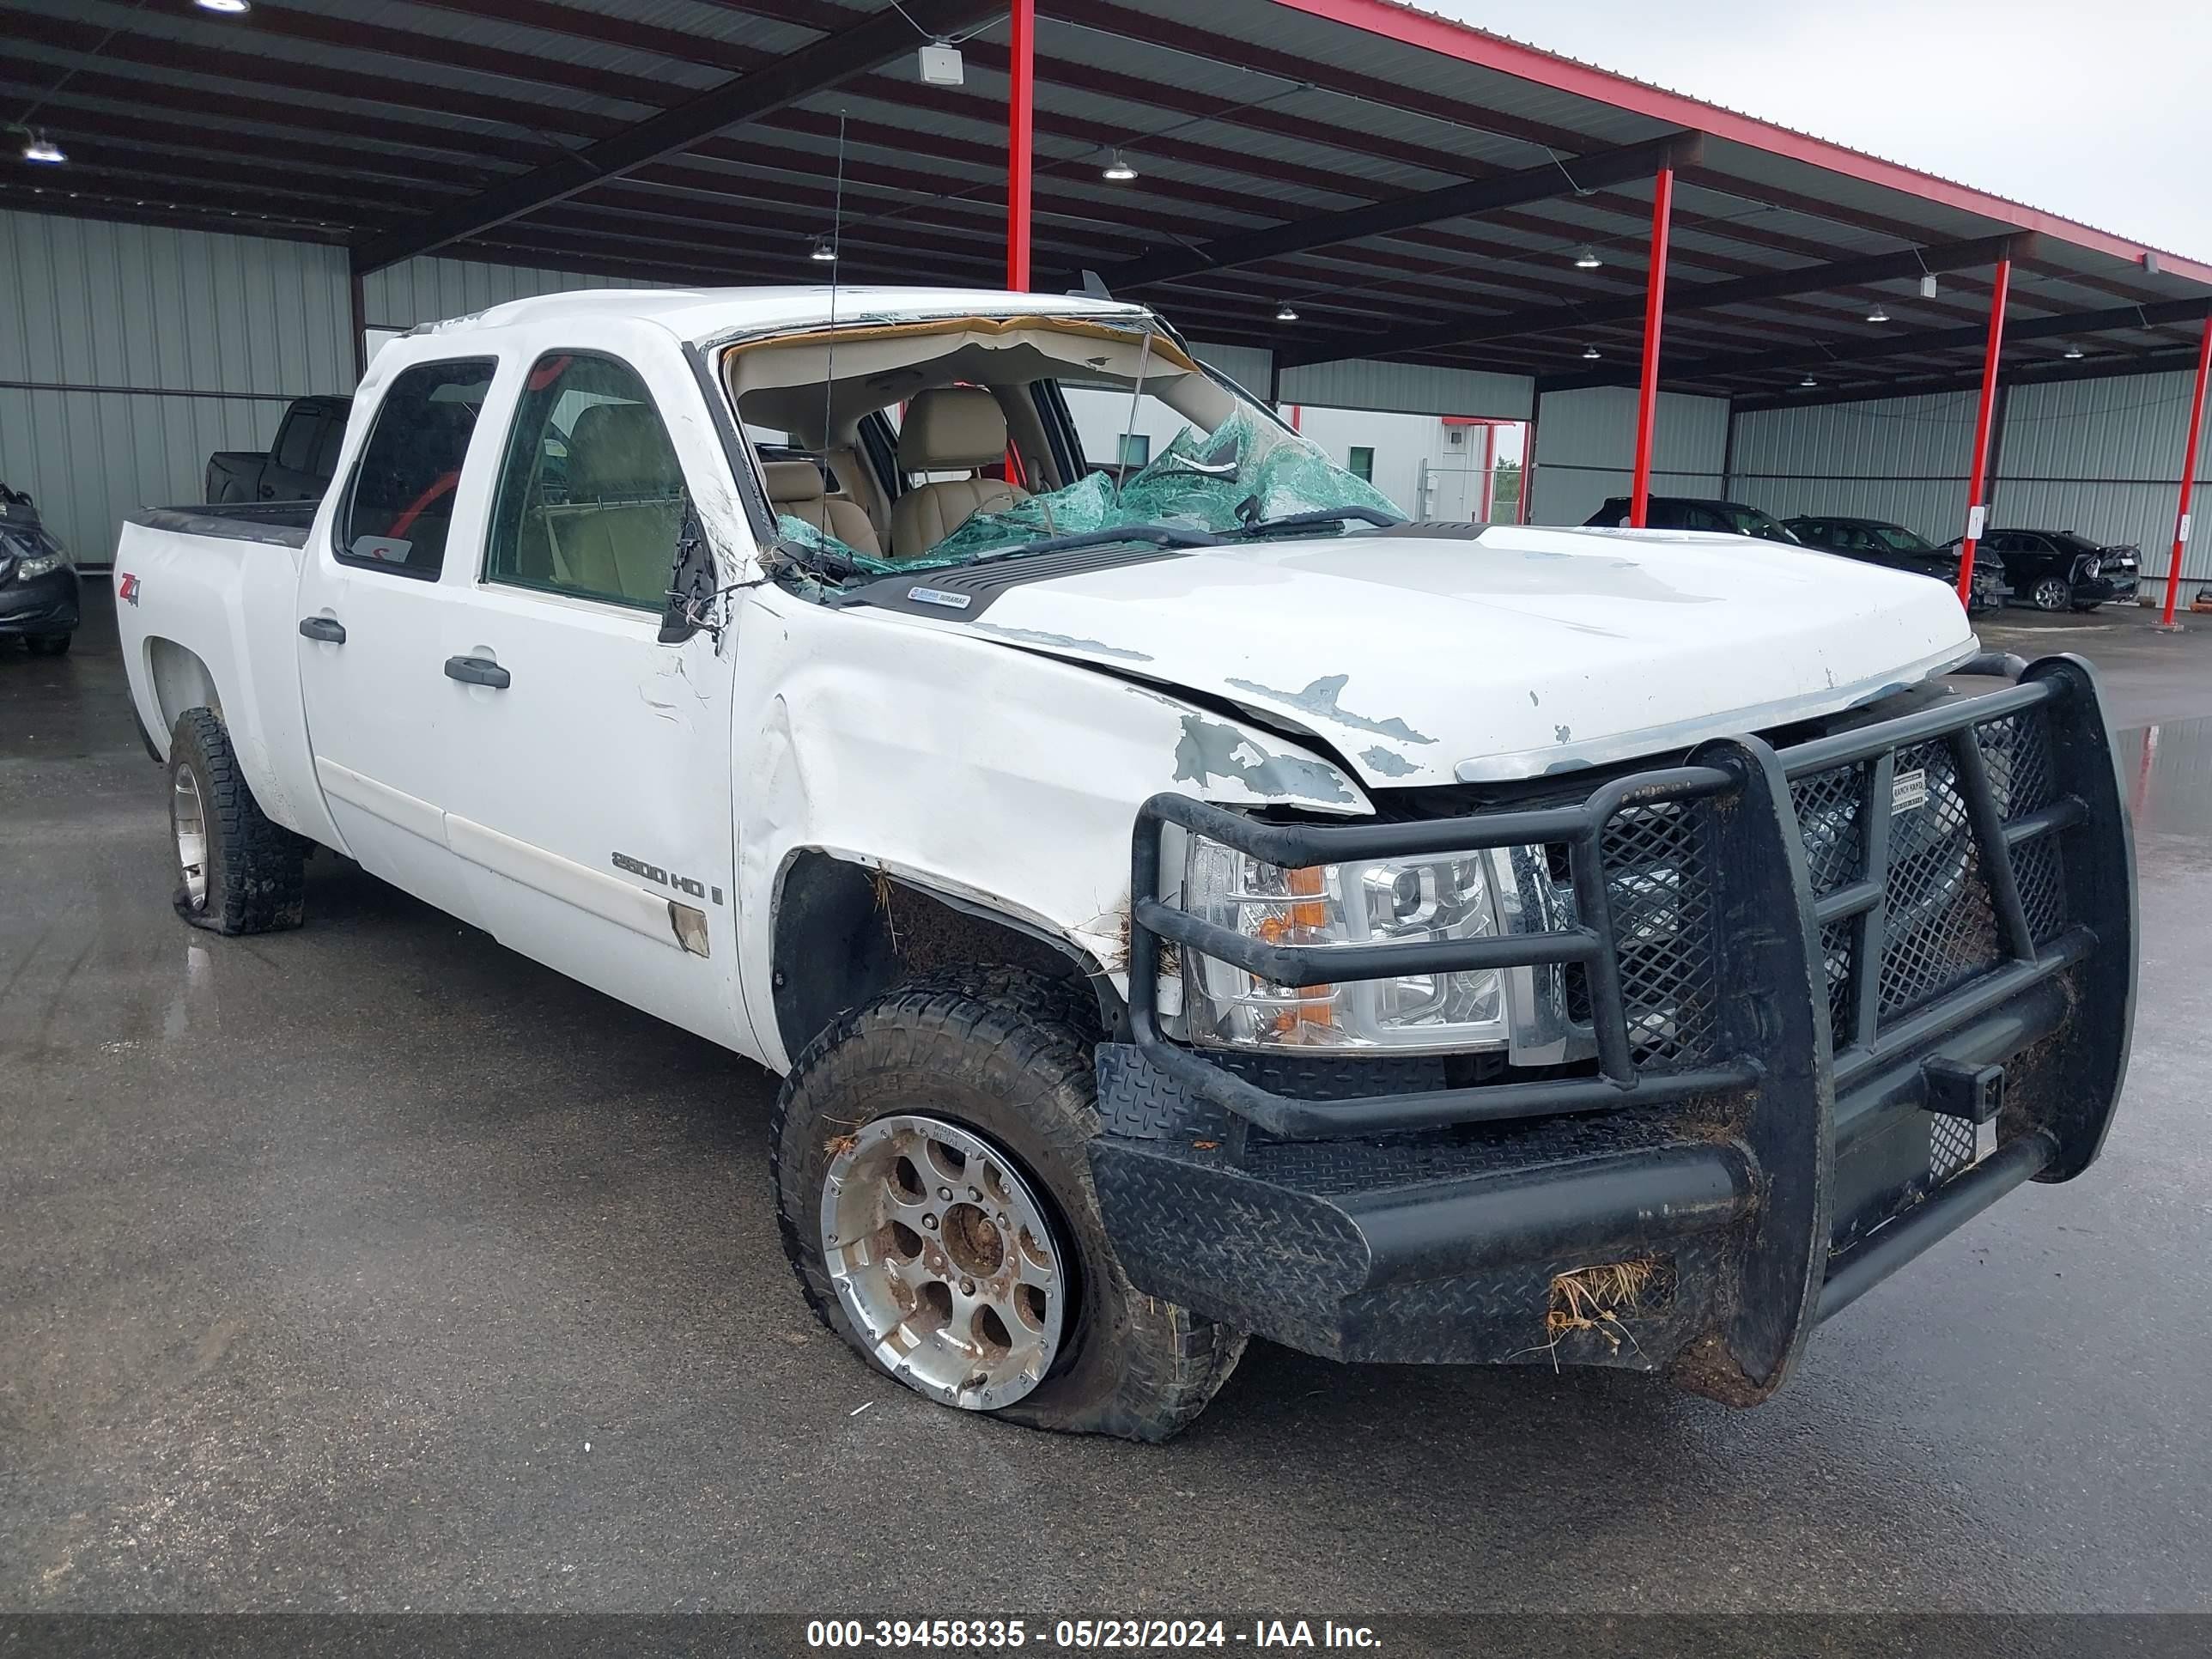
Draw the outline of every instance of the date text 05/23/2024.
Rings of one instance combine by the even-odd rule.
[[[1038,1620],[819,1620],[808,1621],[805,1635],[808,1648],[826,1650],[1036,1649],[1069,1651],[1248,1648],[1260,1650],[1375,1649],[1382,1645],[1373,1627],[1328,1619],[1255,1619],[1238,1623],[1222,1619],[1103,1619]]]

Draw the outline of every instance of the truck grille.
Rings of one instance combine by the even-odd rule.
[[[1887,822],[1878,835],[1869,808],[1878,763],[1861,760],[1797,778],[1790,787],[1815,905],[1872,878],[1884,890],[1881,963],[1872,982],[1877,1030],[1998,965],[2006,958],[1993,897],[1951,739],[1936,738],[1893,752]],[[1635,1064],[1656,1069],[1699,1064],[1713,1053],[1719,1032],[1712,988],[1718,980],[1706,817],[1714,808],[1701,801],[1626,806],[1607,821],[1601,841],[1615,956]],[[2000,822],[2011,822],[2049,806],[2054,799],[2047,711],[2037,708],[1971,727]],[[1818,940],[1836,1047],[1847,1047],[1859,1030],[1861,922],[1852,915],[1821,923]],[[2057,937],[2066,926],[2058,837],[2044,835],[2018,844],[2011,860],[2032,937],[2040,945]],[[1590,1020],[1589,988],[1579,968],[1564,969],[1567,1013],[1577,1025]],[[1550,859],[1561,909],[1572,914],[1564,847]],[[1881,842],[1883,870],[1868,867]]]
[[[1869,872],[1869,791],[1874,787],[1876,763],[1861,762],[1801,778],[1791,787],[1815,901],[1873,876],[1881,882],[1885,900],[1881,961],[1874,981],[1877,1026],[1923,1006],[2005,959],[1996,912],[1956,758],[1948,739],[1936,739],[1895,750],[1887,813],[1886,870]],[[2048,715],[2039,708],[1971,727],[1998,818],[2008,823],[2047,807],[2052,799]],[[2032,936],[2040,945],[2057,936],[2065,921],[2057,838],[2045,836],[2021,844],[2012,861]],[[1856,1029],[1860,990],[1858,927],[1844,918],[1822,926],[1820,939],[1832,1025],[1840,1048]]]

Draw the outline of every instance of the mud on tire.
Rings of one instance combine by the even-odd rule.
[[[781,1239],[809,1306],[858,1352],[869,1353],[829,1277],[817,1224],[824,1179],[837,1143],[876,1117],[915,1112],[951,1120],[1005,1149],[1051,1208],[1075,1279],[1067,1331],[1052,1369],[1027,1396],[989,1413],[1033,1427],[1160,1442],[1193,1422],[1233,1370],[1245,1346],[1243,1334],[1133,1289],[1115,1258],[1100,1218],[1087,1161],[1087,1142],[1097,1129],[1092,1062],[1097,1015],[1082,987],[1011,969],[969,969],[909,981],[842,1016],[809,1045],[783,1083],[770,1119],[770,1165]]]
[[[191,925],[228,936],[296,928],[302,922],[306,841],[269,820],[253,799],[219,716],[202,707],[184,712],[173,728],[167,765],[173,852],[176,852],[180,771],[190,769],[204,826],[204,894],[196,898],[179,862],[179,883],[173,901],[179,914]]]

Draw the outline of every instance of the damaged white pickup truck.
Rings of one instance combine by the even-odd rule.
[[[1194,1419],[1255,1334],[1340,1359],[1626,1365],[1743,1404],[1780,1386],[1818,1322],[2021,1182],[2079,1175],[2106,1135],[2128,1054],[2135,958],[2131,848],[2094,679],[2081,661],[1984,656],[1950,594],[1921,577],[1725,537],[1413,524],[1215,373],[1143,307],[1072,297],[848,289],[613,293],[528,301],[415,331],[383,349],[357,394],[331,492],[314,510],[166,508],[125,528],[115,576],[133,700],[167,774],[182,915],[219,933],[297,925],[308,849],[327,847],[530,957],[784,1074],[769,1132],[781,1234],[807,1302],[857,1352],[934,1400],[1045,1427],[1162,1438]],[[1123,441],[1103,465],[1085,457],[1079,409]],[[1139,465],[1137,421],[1182,430]]]

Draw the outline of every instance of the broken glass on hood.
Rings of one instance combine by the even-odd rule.
[[[802,519],[780,515],[778,530],[787,540],[810,549],[823,549],[861,574],[884,574],[966,563],[981,556],[1019,553],[1024,544],[1131,526],[1160,526],[1232,537],[1297,515],[1351,508],[1401,521],[1404,515],[1374,486],[1333,463],[1317,446],[1292,431],[1255,418],[1250,410],[1239,406],[1207,434],[1186,425],[1147,465],[1123,477],[1097,471],[1062,489],[1024,499],[1000,511],[975,515],[933,547],[913,557],[887,559],[856,550]]]

